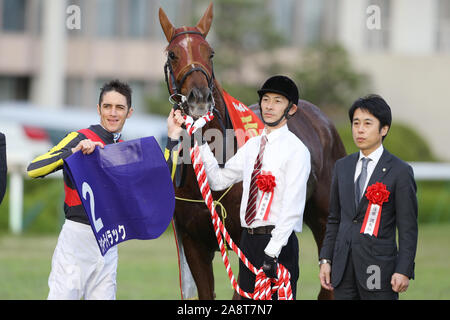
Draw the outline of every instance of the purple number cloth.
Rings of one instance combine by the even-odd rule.
[[[103,256],[112,246],[121,242],[132,239],[154,239],[159,237],[167,228],[173,216],[175,204],[175,198],[173,186],[169,170],[161,150],[154,137],[148,137],[115,144],[107,145],[102,149],[98,147],[91,155],[84,155],[79,151],[65,159],[64,168],[71,178],[75,185],[90,222],[101,252]]]

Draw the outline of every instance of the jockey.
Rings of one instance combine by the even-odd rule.
[[[106,254],[102,256],[87,216],[75,186],[63,168],[64,160],[74,153],[80,151],[85,155],[92,154],[97,146],[102,148],[106,145],[120,142],[121,132],[126,120],[131,117],[133,110],[131,103],[131,89],[128,85],[117,80],[113,80],[102,87],[97,108],[101,123],[70,133],[47,153],[36,158],[28,166],[28,175],[33,178],[44,177],[53,172],[63,169],[65,194],[64,209],[66,219],[59,236],[52,260],[52,268],[48,282],[50,288],[48,299],[115,299],[116,291],[116,278],[118,257],[117,246],[112,247]],[[172,157],[168,157],[171,152],[166,149],[166,160],[172,169]],[[169,142],[167,148],[171,150],[175,146]]]
[[[64,160],[74,153],[80,151],[86,155],[93,153],[97,146],[102,148],[106,145],[120,142],[120,134],[127,118],[131,117],[133,110],[131,106],[131,89],[128,85],[117,80],[113,80],[102,87],[97,108],[100,118],[100,124],[93,125],[88,128],[70,133],[47,153],[38,157],[31,162],[27,169],[29,176],[33,178],[43,177],[55,171],[63,169],[65,194],[64,209],[66,219],[59,236],[52,260],[52,267],[48,282],[50,288],[48,299],[115,299],[116,289],[116,278],[118,257],[117,246],[112,247],[103,257],[101,254],[87,216],[76,189],[63,168]]]

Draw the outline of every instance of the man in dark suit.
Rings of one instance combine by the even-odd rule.
[[[6,190],[7,171],[6,154],[6,144],[5,135],[2,133],[0,133],[0,205],[2,201]]]
[[[382,97],[375,95],[369,95],[356,101],[349,110],[353,139],[360,151],[338,160],[335,165],[332,182],[329,213],[325,238],[319,256],[320,271],[319,276],[323,288],[334,291],[335,299],[398,299],[398,293],[407,290],[410,278],[414,278],[414,263],[418,236],[416,187],[412,168],[406,163],[384,149],[382,143],[390,128],[392,116],[390,108]],[[398,248],[396,241],[396,228],[398,232]]]

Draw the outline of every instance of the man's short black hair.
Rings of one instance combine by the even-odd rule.
[[[127,83],[121,82],[120,80],[116,79],[109,82],[105,83],[101,89],[100,95],[99,98],[99,103],[100,107],[104,94],[111,91],[115,91],[121,94],[126,97],[127,104],[128,110],[131,106],[131,100],[132,90]]]
[[[384,99],[380,96],[376,94],[370,94],[356,100],[353,104],[349,110],[349,114],[350,122],[353,123],[353,118],[355,111],[359,108],[364,111],[367,111],[378,119],[380,123],[380,132],[382,128],[387,125],[387,126],[391,127],[392,117],[391,110],[389,106]]]

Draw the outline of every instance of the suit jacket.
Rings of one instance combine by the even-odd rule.
[[[6,190],[7,171],[6,154],[6,144],[5,135],[1,133],[0,134],[0,205],[2,201]]]
[[[377,237],[360,233],[364,218],[369,202],[365,195],[365,193],[357,208],[355,204],[355,190],[354,177],[356,165],[359,158],[359,152],[352,154],[337,161],[334,169],[331,190],[329,214],[324,242],[320,252],[320,258],[330,259],[332,263],[331,279],[333,287],[338,286],[342,279],[346,265],[349,251],[353,258],[356,278],[361,286],[366,289],[369,278],[374,274],[373,266],[378,266],[380,273],[380,286],[379,290],[391,290],[391,278],[393,273],[399,273],[414,279],[414,261],[416,252],[418,231],[417,222],[417,209],[416,186],[412,168],[405,162],[394,156],[385,149],[374,170],[367,185],[370,186],[377,182],[385,184],[390,193],[388,201],[383,203],[380,218],[380,224]],[[396,228],[398,232],[398,248],[396,240]]]

